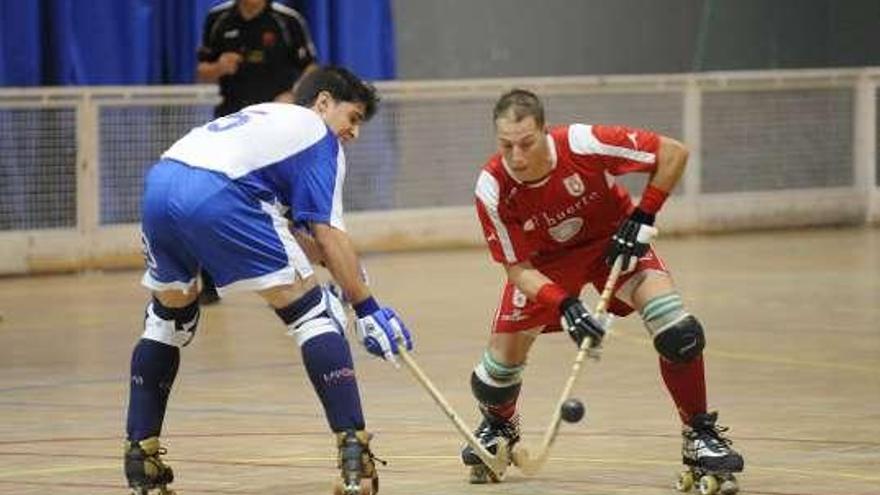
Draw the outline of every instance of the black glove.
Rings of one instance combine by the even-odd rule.
[[[591,338],[590,347],[594,348],[600,345],[605,334],[605,330],[578,298],[568,297],[560,303],[559,308],[564,329],[580,348],[580,346],[584,338]]]
[[[655,216],[636,208],[628,219],[623,222],[612,237],[611,242],[606,252],[606,261],[610,267],[617,258],[622,256],[622,271],[626,272],[634,268],[637,261],[640,257],[644,256],[648,249],[651,241],[658,231],[653,226]]]

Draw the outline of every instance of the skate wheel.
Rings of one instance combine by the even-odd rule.
[[[374,490],[373,478],[365,478],[360,480],[358,487],[346,487],[341,480],[334,481],[333,490],[334,495],[375,495],[378,491],[378,479],[375,484],[376,490]]]
[[[739,492],[739,487],[736,479],[732,474],[728,478],[723,480],[720,486],[719,491],[720,495],[734,495]]]
[[[151,489],[143,487],[138,487],[136,488],[132,488],[131,495],[149,495]],[[171,489],[164,487],[156,487],[157,495],[176,495],[177,492]]]
[[[705,475],[700,478],[699,483],[699,490],[701,495],[714,495],[718,491],[719,487],[718,481],[715,476],[709,475]]]
[[[483,464],[471,466],[469,481],[472,484],[499,483],[501,480],[493,471]]]
[[[692,471],[683,471],[679,473],[678,478],[675,484],[676,490],[680,492],[689,492],[693,488],[694,484],[694,477]]]
[[[489,482],[489,469],[481,464],[477,465],[471,466],[469,478],[469,482],[472,484],[485,484]]]

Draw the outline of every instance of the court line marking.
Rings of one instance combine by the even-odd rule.
[[[756,467],[749,466],[749,472],[781,473],[811,478],[821,476],[825,478],[838,478],[869,482],[880,482],[880,475],[872,475],[834,470],[802,469],[760,466]],[[309,456],[280,456],[271,458],[245,458],[228,460],[218,464],[228,465],[244,465],[262,467],[289,467],[298,463],[309,462],[327,462],[329,468],[336,456],[313,457]],[[12,478],[71,473],[110,469],[121,469],[121,459],[120,462],[50,468],[13,470],[0,473],[0,478]],[[614,459],[570,456],[564,457],[550,457],[549,462],[561,463],[625,466],[668,466],[672,464],[667,460]],[[390,460],[402,460],[432,462],[459,462],[458,456],[414,455],[397,455],[385,457]],[[193,463],[212,464],[211,461],[200,460],[196,461],[179,458],[169,458],[169,462],[183,464]],[[674,465],[680,470],[682,466]]]

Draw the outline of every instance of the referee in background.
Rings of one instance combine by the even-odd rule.
[[[198,50],[197,75],[199,82],[218,82],[222,99],[214,111],[214,118],[232,114],[249,105],[270,101],[293,102],[292,88],[304,74],[316,68],[316,52],[304,18],[294,9],[265,0],[231,0],[216,6],[209,11],[204,24],[201,45]],[[217,303],[219,299],[212,277],[204,269],[201,273],[202,281],[201,304]]]

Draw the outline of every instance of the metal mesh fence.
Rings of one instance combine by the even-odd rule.
[[[703,167],[702,172],[702,192],[709,193],[759,191],[806,188],[822,188],[853,185],[852,147],[853,139],[853,97],[851,88],[835,89],[794,89],[762,91],[708,92],[703,97],[702,132]]]
[[[741,228],[876,221],[876,201],[880,194],[880,69],[786,71],[665,76],[639,76],[382,83],[383,103],[380,112],[362,130],[361,139],[346,148],[348,168],[344,206],[347,212],[409,210],[398,216],[360,216],[367,219],[400,218],[378,235],[404,237],[416,218],[433,218],[451,213],[438,207],[471,207],[475,180],[482,165],[495,150],[491,113],[495,100],[506,89],[516,86],[536,89],[546,103],[548,124],[587,123],[621,124],[649,129],[682,140],[701,152],[677,190],[687,201],[674,203],[667,218],[677,218],[682,229]],[[26,90],[0,90],[0,252],[12,253],[12,262],[0,261],[0,272],[21,271],[35,251],[44,257],[83,260],[136,248],[137,236],[128,232],[138,224],[144,173],[161,153],[190,128],[210,120],[216,96],[210,86],[178,87],[63,88]],[[455,208],[451,220],[426,233],[448,243],[450,229],[460,230],[463,239],[471,239],[472,210]],[[876,170],[876,186],[866,204],[856,181],[869,175]],[[642,190],[647,176],[634,173],[619,180],[636,195]],[[855,137],[863,132],[878,139],[873,149],[865,149]],[[77,244],[56,243],[58,234]],[[870,107],[853,108],[874,96]],[[865,108],[878,109],[873,120]]]
[[[404,208],[459,206],[472,204],[475,182],[480,169],[495,149],[493,133],[492,110],[497,95],[455,97],[418,101],[386,101],[373,121],[365,126],[361,139],[346,149],[349,167],[346,189],[346,208],[350,211]],[[682,96],[676,93],[616,94],[581,95],[544,93],[548,124],[588,123],[621,124],[651,129],[661,133],[680,138],[682,133]],[[644,187],[646,176],[622,177],[621,182],[638,193]]]
[[[352,211],[373,209],[457,206],[472,204],[475,181],[479,170],[492,150],[490,115],[491,102],[480,99],[461,99],[438,101],[401,101],[386,103],[377,116],[375,123],[371,122],[364,129],[365,138],[352,146],[348,155],[350,166],[346,192],[349,207]]]
[[[207,105],[175,105],[139,106],[105,106],[99,111],[100,201],[100,221],[101,225],[138,222],[140,218],[140,202],[145,172],[169,146],[194,126],[200,125],[212,117],[212,108]]]
[[[76,112],[74,108],[25,108],[0,110],[0,231],[76,227],[77,210],[76,201],[77,184],[76,171],[77,150],[76,129]]]

